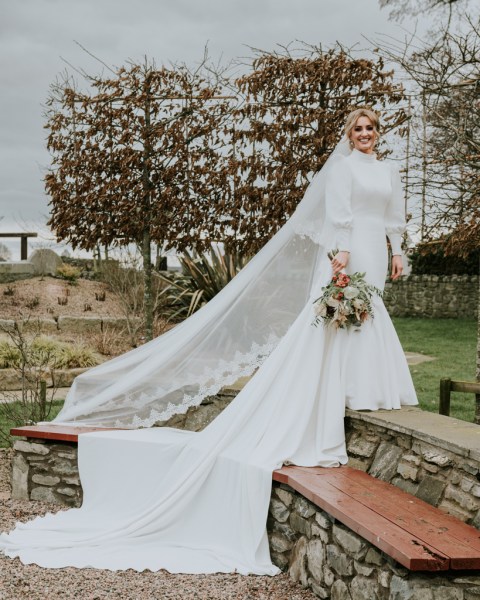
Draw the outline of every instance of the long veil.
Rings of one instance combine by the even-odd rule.
[[[272,351],[298,315],[309,298],[312,282],[321,259],[330,248],[332,228],[325,213],[325,182],[331,166],[339,157],[351,153],[345,137],[336,147],[322,168],[313,178],[295,212],[283,226],[222,291],[196,313],[166,333],[146,344],[89,370],[76,378],[54,423],[72,423],[76,425],[130,428],[148,427],[201,403],[204,398],[216,394],[222,387],[234,383],[239,377],[252,374]]]

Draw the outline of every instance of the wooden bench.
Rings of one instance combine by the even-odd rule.
[[[73,442],[78,442],[78,435],[91,432],[112,430],[112,428],[90,427],[81,427],[54,425],[43,424],[41,425],[17,427],[10,430],[10,434],[13,436],[20,436],[29,438]]]
[[[286,466],[273,472],[273,480],[288,485],[307,499],[411,571],[436,571],[480,569],[480,531],[466,524],[393,485],[375,478],[362,471],[346,466],[335,468]],[[81,433],[106,430],[98,427],[87,428],[51,425],[17,427],[10,431],[13,436],[69,442],[77,442]]]
[[[480,531],[443,512],[439,509],[401,490],[395,486],[375,478],[362,471],[345,466],[339,468],[303,467],[289,466],[273,472],[273,480],[288,485],[368,541],[412,571],[437,571],[473,569],[480,569]]]

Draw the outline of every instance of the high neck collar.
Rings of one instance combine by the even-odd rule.
[[[351,156],[357,160],[360,160],[364,162],[375,162],[377,157],[376,153],[371,152],[373,153],[368,154],[354,148],[352,151]]]

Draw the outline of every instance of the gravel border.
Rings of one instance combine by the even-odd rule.
[[[147,571],[140,573],[132,570],[115,572],[105,570],[65,568],[61,569],[44,569],[34,565],[23,565],[19,559],[10,559],[0,554],[0,600],[46,600],[66,599],[95,600],[112,599],[133,600],[313,600],[317,597],[310,591],[293,582],[286,574],[275,576],[243,576],[236,574],[194,575],[176,575],[162,570],[154,573]],[[35,502],[12,500],[10,496],[10,466],[11,450],[0,449],[0,531],[10,530],[18,520],[25,521],[43,514],[60,510],[59,506]]]

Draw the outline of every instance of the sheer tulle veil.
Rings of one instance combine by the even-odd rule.
[[[332,230],[325,213],[325,182],[331,165],[341,156],[351,153],[345,137],[336,147],[322,168],[313,178],[295,212],[283,226],[224,289],[205,306],[183,322],[151,342],[89,370],[76,378],[61,411],[54,422],[80,425],[129,428],[147,427],[201,403],[202,399],[218,392],[222,387],[234,383],[239,377],[252,374],[272,351],[308,301],[315,276],[330,247]]]

